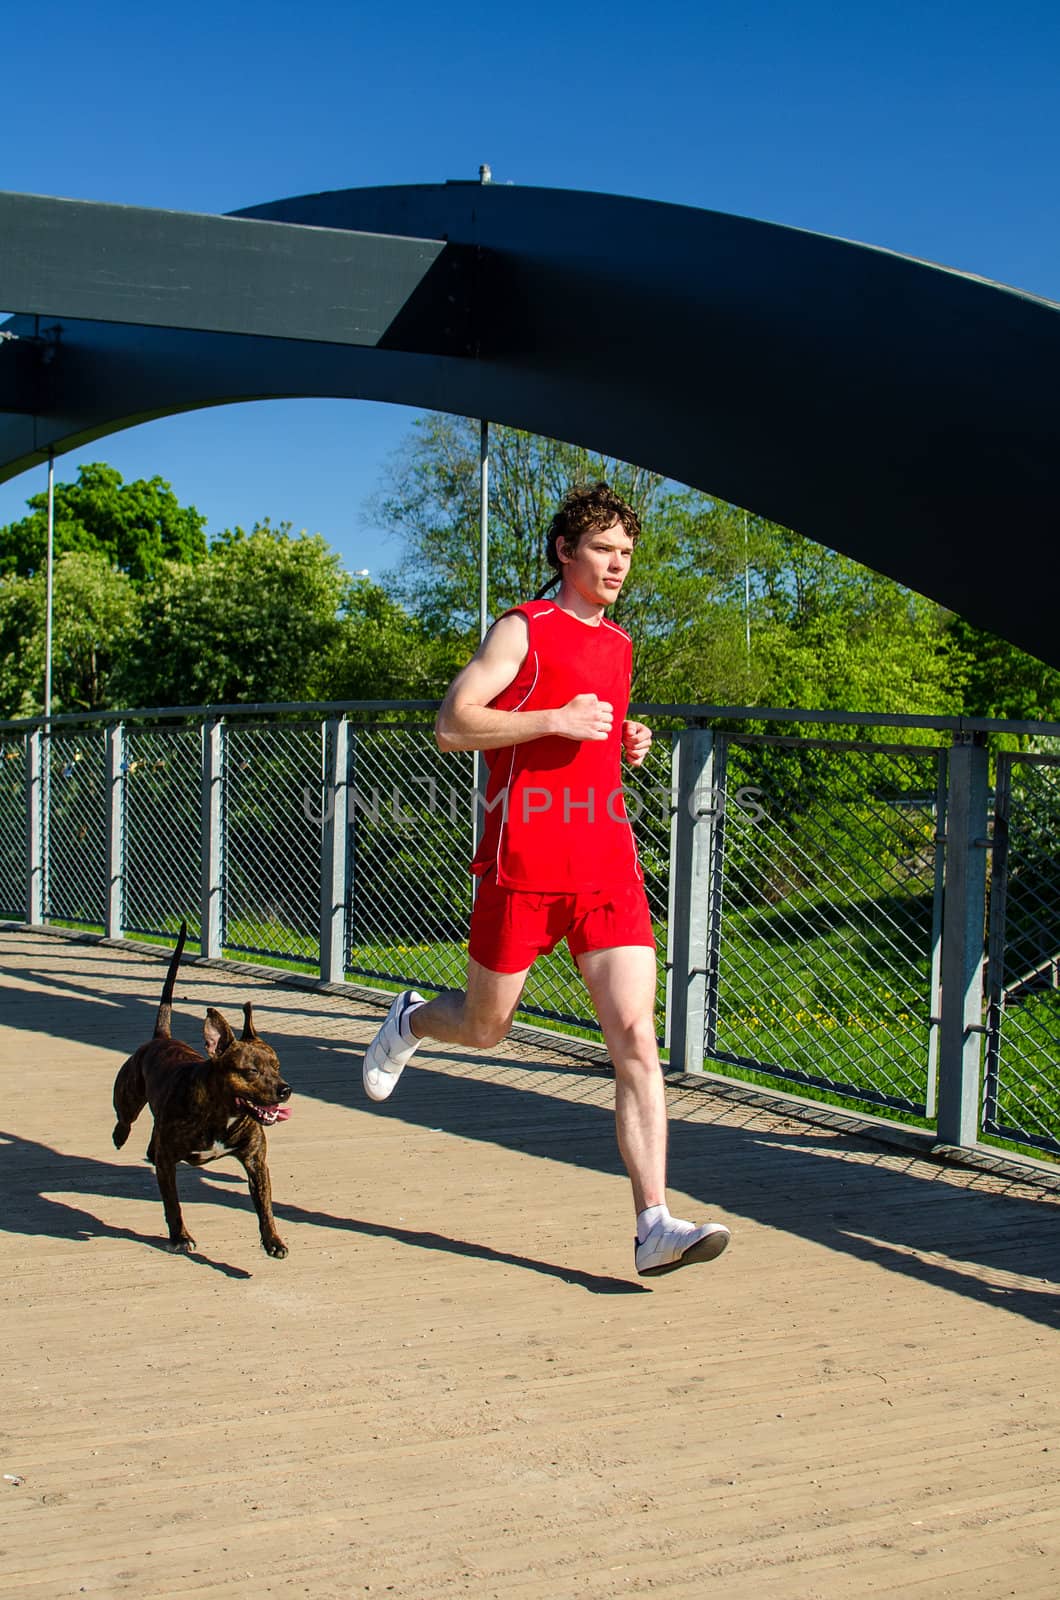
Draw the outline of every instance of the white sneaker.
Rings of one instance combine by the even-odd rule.
[[[638,1275],[656,1275],[666,1273],[691,1264],[713,1260],[725,1250],[731,1238],[729,1229],[721,1224],[714,1223],[698,1226],[669,1217],[663,1217],[651,1230],[644,1241],[635,1240],[635,1264]]]
[[[363,1084],[368,1097],[376,1102],[386,1100],[392,1093],[404,1068],[421,1041],[417,1040],[411,1045],[406,1044],[401,1032],[401,1023],[410,1009],[425,1003],[422,996],[411,990],[399,994],[394,1000],[381,1027],[365,1051],[363,1063]]]

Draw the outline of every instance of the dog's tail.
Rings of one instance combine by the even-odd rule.
[[[185,944],[187,932],[187,922],[182,920],[177,943],[169,966],[157,1015],[154,1033],[155,1038],[171,1038],[171,1020],[173,997],[176,977]]]

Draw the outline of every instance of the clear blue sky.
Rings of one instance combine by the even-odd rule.
[[[0,188],[211,213],[314,190],[475,177],[484,160],[498,182],[603,191],[702,206],[844,236],[947,264],[1060,300],[1060,6],[1040,0],[1003,7],[997,0],[868,0],[864,5],[730,0],[539,4],[535,8],[414,0],[391,6],[188,0],[159,18],[132,0],[102,0],[94,7],[58,0],[7,32],[0,115]],[[107,459],[128,477],[161,474],[217,528],[269,517],[323,533],[351,567],[381,572],[401,554],[373,529],[366,506],[413,414],[367,403],[302,401],[230,407],[149,424],[58,460],[57,476],[73,478],[78,461]],[[41,469],[0,487],[0,525],[22,514],[26,497],[44,485]]]

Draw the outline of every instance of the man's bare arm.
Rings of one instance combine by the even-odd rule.
[[[514,681],[528,653],[528,628],[522,616],[515,613],[501,618],[492,628],[469,663],[452,682],[436,718],[435,739],[442,752],[497,749],[553,734],[574,740],[603,740],[608,736],[613,718],[612,707],[592,694],[577,695],[564,707],[523,712],[497,710],[488,704]]]

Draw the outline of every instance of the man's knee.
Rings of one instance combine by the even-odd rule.
[[[507,1035],[511,1026],[511,1017],[480,1016],[465,1019],[464,1034],[464,1043],[471,1048],[487,1050],[501,1042]]]
[[[650,1019],[638,1019],[609,1030],[607,1042],[615,1059],[614,1065],[632,1074],[658,1071],[659,1064],[658,1045],[653,1023]]]

